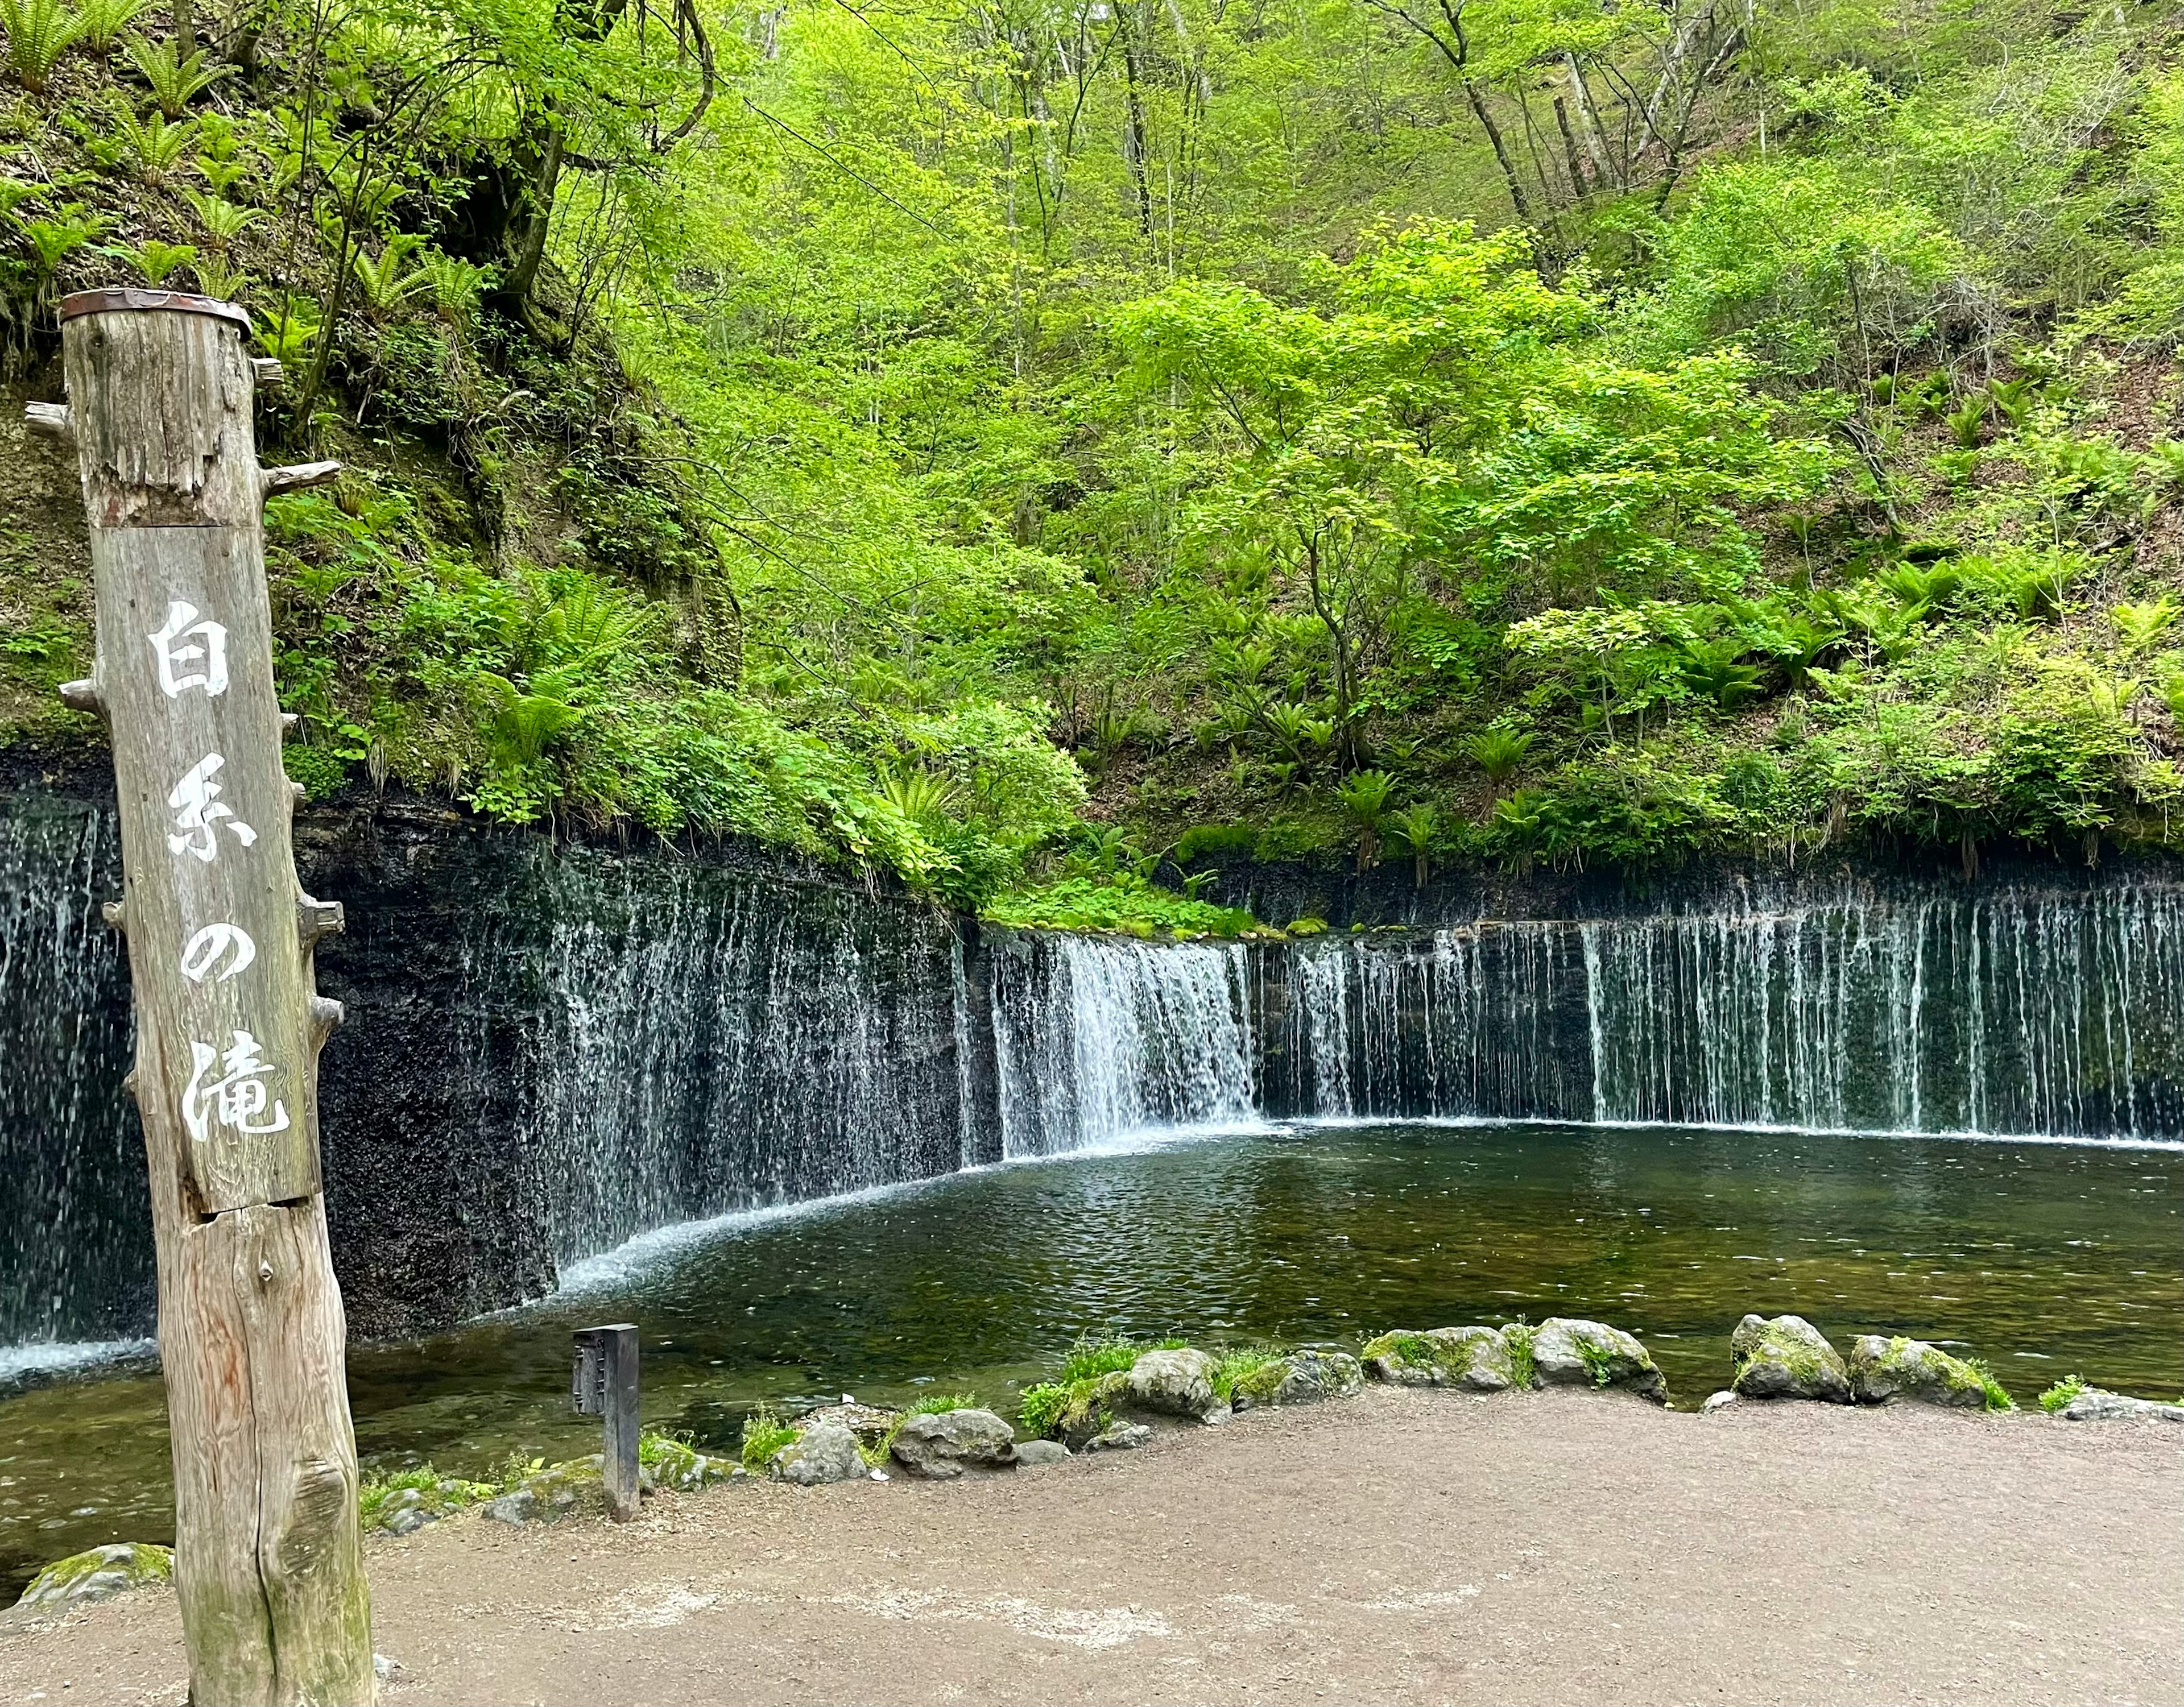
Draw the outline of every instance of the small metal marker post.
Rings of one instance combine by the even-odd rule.
[[[603,1415],[604,1440],[602,1474],[609,1514],[616,1521],[631,1521],[638,1510],[639,1363],[638,1330],[633,1323],[600,1325],[576,1332],[571,1401],[577,1414]]]

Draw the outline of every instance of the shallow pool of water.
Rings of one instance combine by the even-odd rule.
[[[1396,1126],[1283,1128],[1172,1141],[1125,1153],[1002,1166],[886,1193],[674,1231],[577,1267],[563,1294],[424,1341],[354,1348],[350,1384],[365,1460],[480,1471],[516,1452],[558,1457],[597,1449],[597,1426],[567,1413],[569,1331],[588,1322],[632,1319],[643,1329],[645,1421],[727,1447],[752,1404],[970,1390],[1003,1410],[1083,1332],[1183,1333],[1202,1343],[1326,1340],[1350,1345],[1385,1328],[1584,1314],[1639,1332],[1685,1405],[1727,1382],[1730,1330],[1744,1310],[1802,1313],[1843,1346],[1858,1332],[1909,1333],[1989,1360],[2021,1404],[2071,1371],[2120,1390],[2175,1399],[2184,1382],[2184,1154],[2110,1145],[1868,1137],[1685,1129]],[[0,1589],[10,1593],[37,1564],[107,1539],[170,1539],[165,1415],[157,1374],[140,1360],[0,1398]]]

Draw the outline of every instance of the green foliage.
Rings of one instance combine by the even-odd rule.
[[[176,39],[170,37],[153,44],[141,36],[131,35],[121,41],[122,56],[144,81],[159,113],[170,120],[181,119],[191,101],[234,71],[233,66],[209,66],[204,50],[197,48],[182,57]]]
[[[109,58],[122,33],[147,8],[150,0],[83,0],[77,11],[82,24],[81,41],[88,51],[102,60]]]
[[[2013,1412],[2018,1408],[2014,1399],[2003,1387],[1990,1365],[1981,1359],[1964,1359],[1967,1365],[1979,1379],[1984,1395],[1984,1409],[1989,1412]]]
[[[2055,1382],[2039,1394],[2038,1402],[2042,1411],[2051,1415],[2059,1413],[2066,1408],[2087,1389],[2088,1384],[2081,1375],[2072,1374]]]
[[[745,1419],[742,1432],[739,1460],[745,1470],[755,1474],[765,1472],[777,1453],[799,1438],[801,1432],[775,1412],[770,1405],[762,1403]]]
[[[1205,936],[1234,937],[1255,929],[1256,922],[1246,909],[1222,907],[1175,893],[1132,871],[1100,878],[1068,878],[1000,895],[986,904],[986,916],[1002,925],[1121,933],[1147,939],[1165,935],[1184,940]]]
[[[60,57],[86,33],[86,23],[84,14],[69,8],[58,0],[0,0],[0,28],[7,36],[8,66],[22,88],[35,94],[42,92]]]

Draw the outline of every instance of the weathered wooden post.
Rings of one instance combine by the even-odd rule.
[[[571,1401],[579,1415],[601,1415],[604,1419],[603,1482],[609,1515],[616,1521],[629,1521],[638,1515],[640,1496],[638,1452],[641,1425],[638,1331],[633,1324],[607,1324],[576,1332]]]
[[[263,555],[262,505],[270,493],[332,477],[337,464],[261,470],[252,431],[257,364],[244,353],[248,317],[233,304],[167,292],[98,290],[68,297],[60,308],[69,406],[31,405],[31,425],[76,444],[97,592],[94,675],[61,690],[64,701],[106,717],[119,791],[125,893],[108,917],[126,931],[137,1035],[131,1088],[146,1132],[157,1255],[159,1340],[171,1426],[177,1532],[176,1573],[196,1704],[370,1703],[376,1696],[357,1504],[357,1464],[345,1383],[345,1329],[321,1198],[315,1101],[317,1057],[341,1010],[315,994],[314,943],[341,922],[341,908],[303,895],[292,862],[291,816],[298,794],[283,773]]]

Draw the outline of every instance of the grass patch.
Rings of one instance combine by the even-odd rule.
[[[768,1404],[761,1403],[744,1421],[739,1459],[746,1471],[763,1474],[777,1452],[798,1439],[801,1431],[788,1423]]]
[[[2081,1375],[2071,1374],[2055,1382],[2039,1395],[2038,1403],[2043,1412],[2053,1415],[2060,1412],[2085,1392],[2089,1385]]]
[[[1536,1367],[1534,1347],[1535,1329],[1524,1317],[1518,1317],[1501,1330],[1510,1362],[1512,1384],[1519,1390],[1529,1390],[1535,1385]]]
[[[2015,1402],[2002,1385],[1990,1365],[1984,1359],[1969,1359],[1962,1360],[1978,1379],[1984,1395],[1985,1409],[1990,1412],[2009,1412],[2018,1410]]]
[[[1088,1335],[1080,1337],[1065,1355],[1056,1378],[1024,1388],[1019,1398],[1019,1420],[1022,1429],[1037,1437],[1055,1437],[1066,1415],[1094,1400],[1098,1385],[1115,1375],[1128,1371],[1139,1357],[1153,1349],[1186,1349],[1190,1342],[1176,1336],[1146,1342],[1114,1334],[1095,1338]]]

